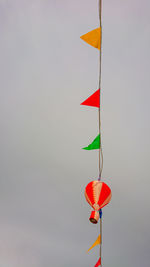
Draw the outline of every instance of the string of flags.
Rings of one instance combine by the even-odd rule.
[[[93,141],[87,146],[82,149],[87,150],[94,150],[98,149],[99,151],[99,175],[98,180],[93,180],[89,182],[85,188],[85,196],[86,200],[88,203],[92,208],[93,209],[89,218],[90,222],[94,224],[98,224],[99,221],[100,223],[100,233],[98,237],[91,247],[89,248],[87,252],[91,251],[95,246],[99,245],[100,247],[99,259],[98,260],[94,267],[102,266],[102,255],[101,251],[102,241],[102,208],[108,204],[110,202],[111,198],[111,190],[107,184],[101,181],[102,177],[101,177],[103,166],[102,140],[101,139],[101,115],[100,117],[101,106],[100,102],[101,98],[100,96],[101,90],[101,64],[102,42],[102,0],[99,0],[99,11],[100,27],[97,28],[81,36],[80,38],[88,44],[95,48],[99,50],[100,59],[99,66],[99,89],[97,90],[85,100],[80,104],[86,106],[94,107],[98,108],[99,118],[99,133]]]

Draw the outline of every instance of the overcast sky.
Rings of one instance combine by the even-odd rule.
[[[98,15],[98,0],[82,0],[0,0],[0,138],[0,267],[93,267],[98,260],[99,248],[95,247],[88,255],[86,251],[96,239],[99,233],[99,225],[92,225],[88,220],[91,209],[84,197],[84,188],[92,180],[98,178],[98,151],[87,151],[80,149],[88,144],[98,135],[98,112],[96,108],[80,106],[81,102],[98,89],[98,66],[99,52],[82,41],[79,36],[99,26]],[[150,58],[150,0],[128,0],[122,1],[116,0],[103,0],[102,89],[102,143],[104,154],[103,180],[112,188],[112,202],[103,209],[103,267],[148,267],[150,260],[150,233],[149,229],[150,221],[150,174]]]

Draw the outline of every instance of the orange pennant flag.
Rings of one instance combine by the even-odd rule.
[[[99,245],[101,242],[101,236],[99,235],[97,239],[92,246],[88,249],[87,253],[93,248],[97,245]]]
[[[91,31],[86,34],[82,35],[80,38],[86,42],[90,45],[100,50],[101,48],[101,28],[97,28]]]

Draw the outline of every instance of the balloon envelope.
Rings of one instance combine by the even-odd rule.
[[[99,181],[92,181],[86,186],[85,191],[85,197],[87,201],[94,210],[97,211],[99,210],[109,203],[111,199],[111,190],[108,186],[108,185],[103,182]]]

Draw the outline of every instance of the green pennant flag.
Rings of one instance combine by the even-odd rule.
[[[86,147],[82,148],[86,150],[100,149],[100,133],[94,140],[91,144]]]

